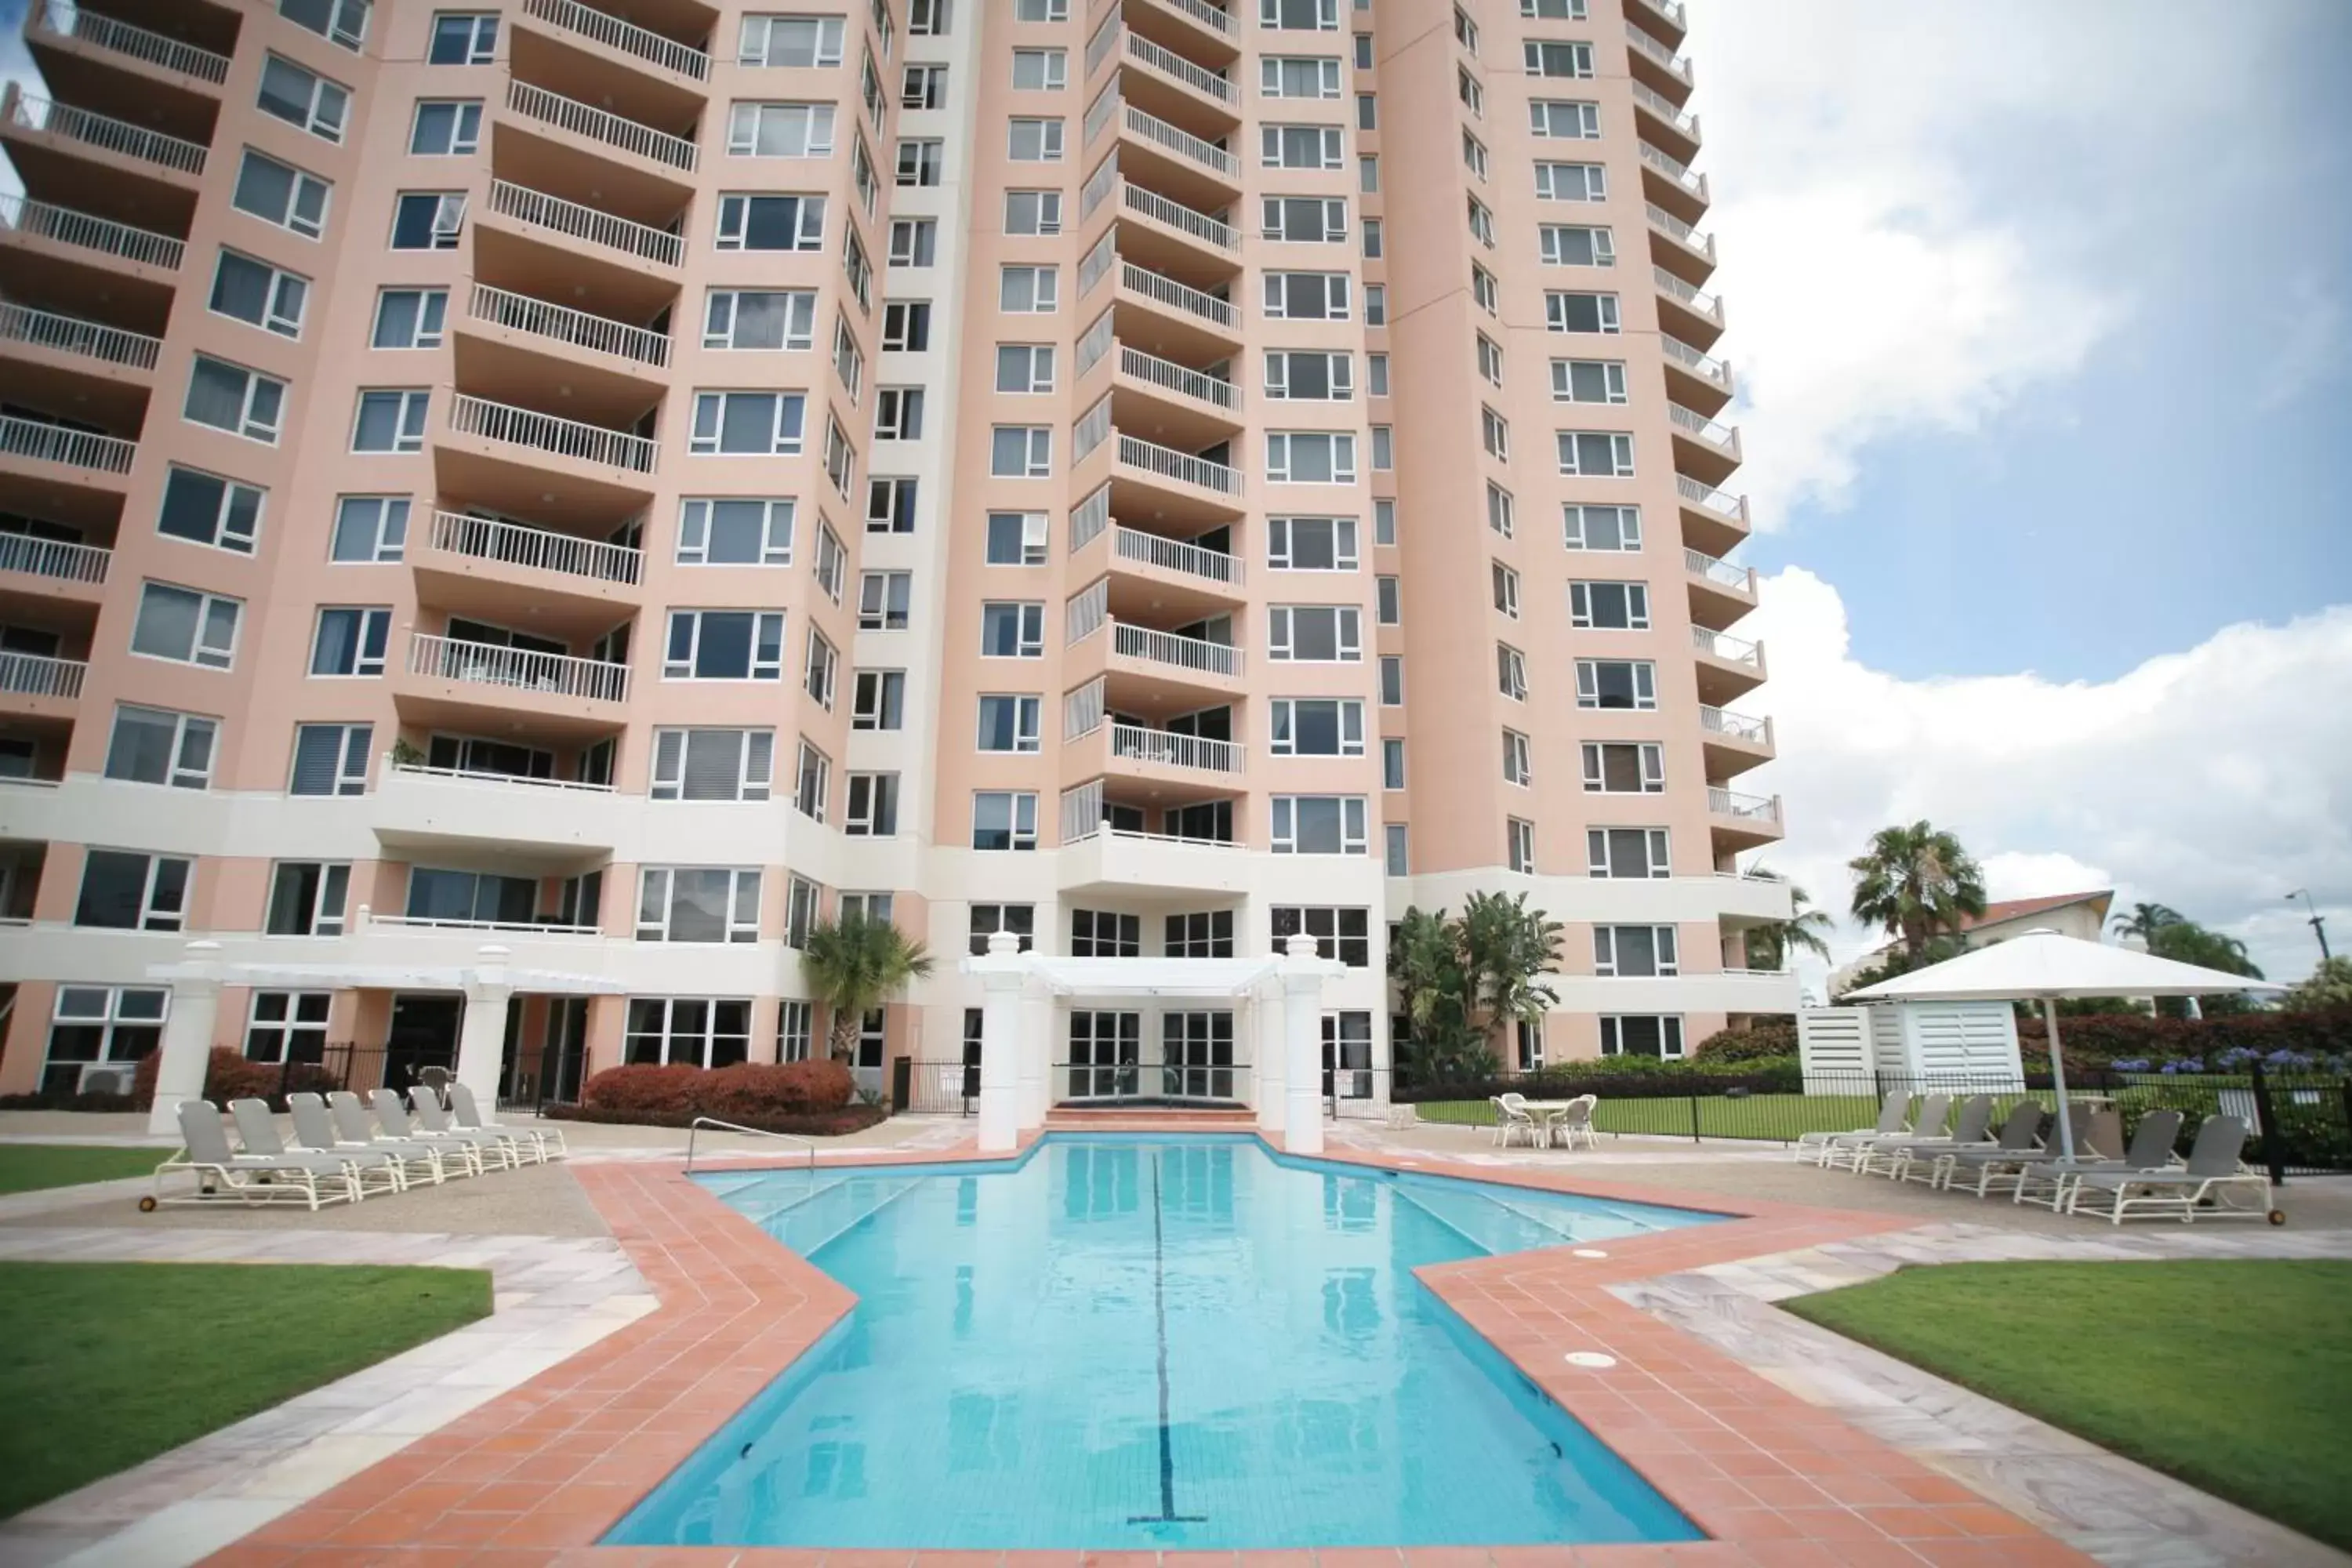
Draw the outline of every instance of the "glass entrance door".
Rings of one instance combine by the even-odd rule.
[[[1234,1097],[1234,1016],[1230,1010],[1166,1013],[1161,1016],[1163,1094],[1171,1099],[1231,1100]]]
[[[1069,1099],[1133,1098],[1140,1091],[1140,1013],[1100,1010],[1073,1010],[1070,1017]]]

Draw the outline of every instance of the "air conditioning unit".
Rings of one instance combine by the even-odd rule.
[[[135,1066],[122,1063],[91,1063],[81,1066],[77,1087],[79,1093],[128,1095],[133,1091]]]

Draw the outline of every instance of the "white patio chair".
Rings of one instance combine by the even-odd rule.
[[[1507,1148],[1514,1134],[1523,1134],[1529,1147],[1544,1147],[1544,1128],[1528,1110],[1524,1095],[1513,1092],[1496,1097],[1496,1102],[1500,1119],[1498,1122],[1499,1145]]]
[[[1598,1096],[1589,1093],[1575,1098],[1551,1117],[1545,1130],[1548,1143],[1569,1148],[1598,1149],[1598,1140],[1592,1121]]]

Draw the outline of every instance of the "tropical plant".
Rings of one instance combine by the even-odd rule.
[[[835,1060],[846,1062],[854,1058],[863,1016],[900,993],[910,982],[929,975],[935,963],[920,942],[910,940],[892,923],[854,915],[812,926],[802,947],[802,973],[816,998],[831,1007],[827,1050]]]
[[[1417,1081],[1449,1080],[1495,1070],[1494,1037],[1509,1021],[1538,1021],[1557,1002],[1557,992],[1539,976],[1558,970],[1562,926],[1526,905],[1527,895],[1472,894],[1459,918],[1408,908],[1391,945],[1389,966],[1410,1031],[1410,1039],[1397,1042],[1400,1070]]]
[[[2130,913],[2113,917],[2112,926],[2120,935],[2139,937],[2143,942],[2152,942],[2157,932],[2167,926],[2181,923],[2186,919],[2176,910],[2160,903],[2141,902],[2133,904]]]
[[[1802,951],[1826,962],[1831,956],[1828,935],[1834,928],[1834,919],[1825,910],[1814,907],[1808,892],[1800,885],[1788,883],[1792,912],[1787,920],[1769,921],[1748,929],[1746,934],[1746,952],[1750,968],[1775,971],[1788,969],[1792,954]],[[1768,880],[1786,882],[1786,878],[1758,866],[1748,874]]]
[[[2283,999],[2285,1011],[2308,1013],[2352,1006],[2352,956],[2332,956],[2324,960],[2309,976],[2291,988]]]
[[[2178,962],[2259,980],[2263,977],[2261,970],[2250,961],[2242,941],[2210,930],[2183,917],[2159,925],[2147,940],[2150,953]],[[2210,1015],[2248,1011],[2252,1005],[2242,992],[2199,996],[2200,1012]],[[2183,998],[2161,998],[2158,1009],[2167,1016],[2185,1016],[2188,1011]]]
[[[1903,951],[1916,956],[1934,936],[1958,931],[1964,918],[1982,914],[1986,904],[1982,870],[1953,835],[1922,819],[1910,825],[1880,828],[1865,853],[1848,863],[1855,878],[1850,910],[1855,920],[1878,928],[1897,940]]]

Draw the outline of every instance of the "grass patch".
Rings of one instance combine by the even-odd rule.
[[[29,1143],[0,1143],[0,1194],[58,1187],[150,1173],[171,1152],[163,1148]]]
[[[1704,1137],[1790,1141],[1807,1131],[1844,1131],[1874,1125],[1880,1107],[1877,1100],[1867,1096],[1781,1094],[1696,1096],[1698,1131]],[[1594,1125],[1601,1132],[1690,1137],[1693,1131],[1693,1096],[1614,1097],[1602,1093],[1595,1108]],[[1415,1107],[1421,1121],[1460,1125],[1492,1126],[1494,1108],[1486,1100],[1422,1102]]]
[[[1801,1316],[2338,1547],[2352,1549],[2352,1426],[2344,1418],[2352,1398],[2352,1261],[2189,1261],[1954,1264],[1906,1269],[1865,1284],[1782,1302]]]
[[[8,1418],[0,1424],[0,1517],[7,1517],[365,1367],[490,1313],[491,1277],[484,1270],[293,1265],[0,1263],[0,1387],[7,1390]]]

